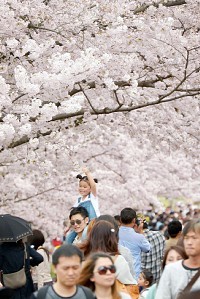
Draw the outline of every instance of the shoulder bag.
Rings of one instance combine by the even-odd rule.
[[[18,271],[12,273],[4,274],[3,272],[3,282],[4,286],[14,289],[19,288],[25,285],[26,283],[25,265],[25,260],[27,256],[26,247],[25,243],[24,245],[24,263],[23,268]]]
[[[190,292],[191,289],[193,285],[199,277],[200,275],[200,268],[198,271],[192,278],[187,285],[179,294],[177,298],[177,299],[181,299],[181,296],[189,292]]]
[[[125,284],[121,283],[118,279],[116,279],[116,283],[118,292],[122,292],[126,293],[130,295],[132,299],[138,299],[139,297],[139,289],[138,285],[130,284]],[[116,255],[113,257],[113,261],[115,261],[117,259],[118,255]]]

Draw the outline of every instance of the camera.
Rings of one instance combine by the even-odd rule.
[[[141,221],[144,225],[146,223],[146,219],[143,219],[137,218],[135,223],[137,224],[135,225],[139,226],[141,223]]]
[[[137,226],[139,226],[141,222],[141,219],[137,218],[135,222]]]

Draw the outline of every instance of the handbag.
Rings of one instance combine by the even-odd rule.
[[[126,293],[130,295],[132,299],[138,299],[139,297],[139,289],[138,285],[132,285],[134,284],[128,285],[126,283],[126,285],[122,283],[117,279],[116,280],[117,289],[119,292],[123,292]]]
[[[125,284],[121,283],[118,279],[116,279],[116,283],[118,292],[122,292],[126,293],[130,295],[132,299],[138,299],[139,297],[139,289],[138,285],[132,284]],[[118,255],[116,255],[113,257],[113,261],[115,261]]]
[[[15,289],[24,286],[26,283],[26,276],[24,266],[23,267],[23,268],[16,272],[11,273],[7,274],[3,274],[3,281],[5,286],[10,288]]]
[[[8,287],[12,289],[20,288],[21,287],[25,285],[26,283],[25,265],[25,261],[27,253],[26,252],[26,245],[24,245],[24,264],[22,268],[18,271],[12,273],[4,274],[3,272],[3,282],[4,286]]]

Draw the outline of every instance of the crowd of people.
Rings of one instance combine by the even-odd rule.
[[[39,229],[34,229],[32,235],[27,238],[26,243],[23,239],[17,242],[0,244],[0,259],[1,281],[0,298],[21,299],[58,299],[67,298],[76,299],[80,298],[87,299],[145,299],[177,299],[200,298],[200,225],[199,210],[188,205],[186,210],[173,211],[169,207],[162,213],[157,213],[153,210],[147,211],[145,215],[139,215],[134,209],[127,207],[119,211],[119,215],[112,216],[108,214],[100,215],[97,196],[96,185],[97,181],[88,169],[83,167],[84,176],[78,175],[80,195],[77,200],[64,223],[65,226],[63,244],[57,247],[51,255],[45,246],[44,234]],[[24,285],[12,288],[5,281],[6,275],[17,271],[25,267],[26,280]]]

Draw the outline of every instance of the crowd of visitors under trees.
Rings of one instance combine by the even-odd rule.
[[[0,244],[0,266],[2,283],[0,293],[0,298],[23,299],[34,298],[55,299],[64,298],[131,299],[153,299],[174,299],[199,298],[200,294],[200,223],[199,210],[191,205],[179,206],[175,211],[168,207],[163,213],[157,213],[152,209],[142,215],[130,207],[125,207],[115,217],[108,214],[100,215],[96,189],[97,180],[93,178],[89,170],[83,167],[84,176],[78,175],[80,195],[74,205],[64,223],[64,235],[62,244],[56,247],[51,255],[45,245],[45,239],[42,231],[35,229],[26,241],[21,239],[17,242],[4,242]],[[6,279],[8,274],[13,274],[25,266],[26,279],[23,285],[12,287]]]

